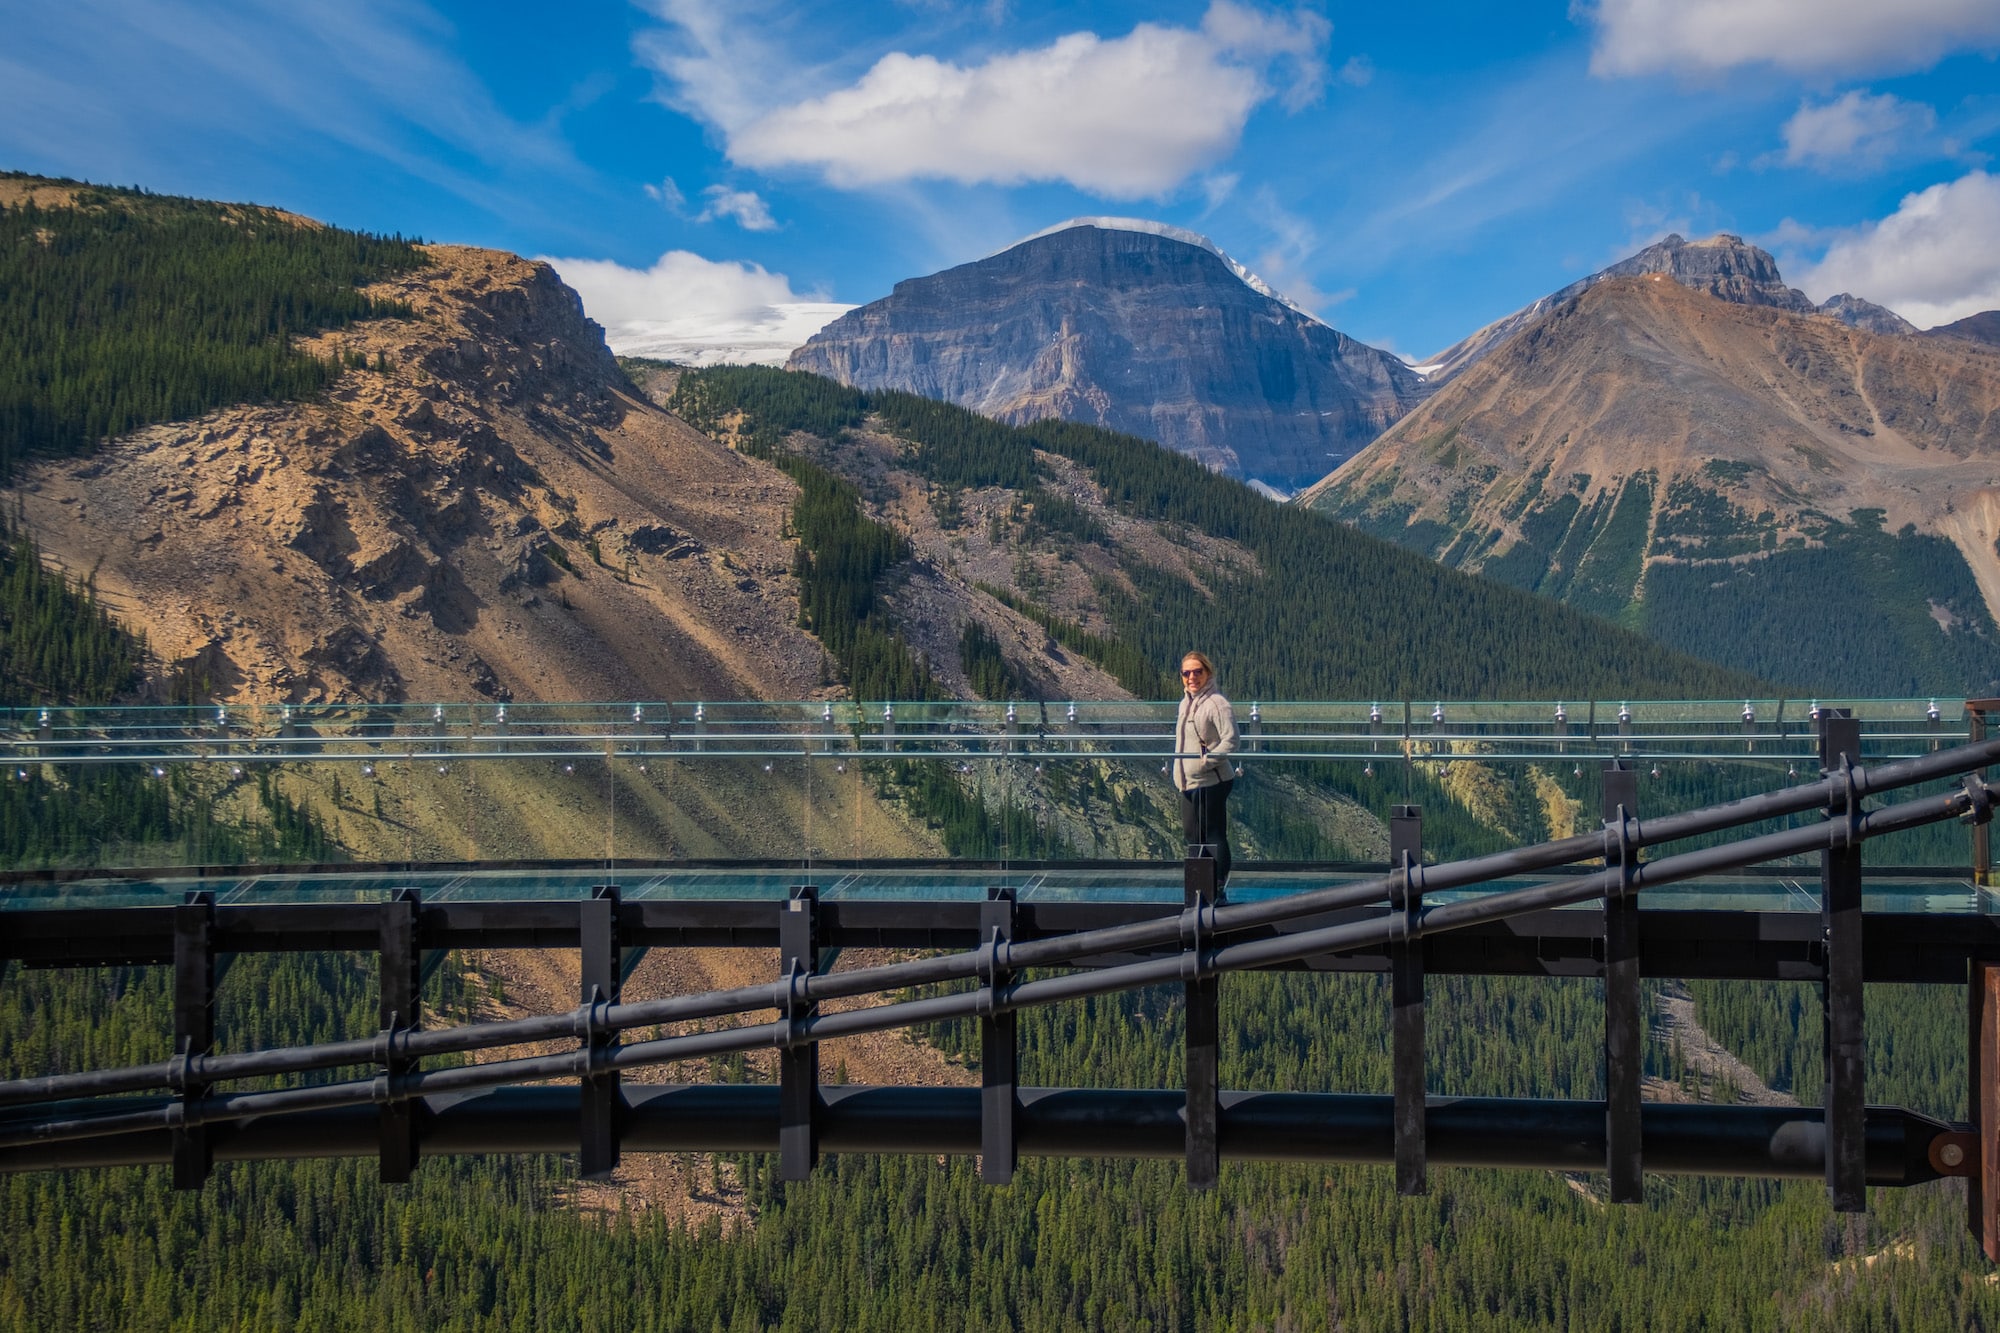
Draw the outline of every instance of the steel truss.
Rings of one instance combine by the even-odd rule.
[[[1190,849],[1180,913],[1147,917],[1138,906],[1019,904],[1000,891],[983,904],[831,904],[803,884],[780,904],[625,902],[609,884],[585,902],[425,905],[409,892],[384,905],[223,908],[201,893],[176,907],[29,912],[0,954],[55,965],[171,957],[175,971],[175,1056],[164,1063],[0,1082],[0,1171],[170,1161],[177,1186],[199,1187],[215,1159],[376,1153],[386,1180],[407,1179],[423,1152],[578,1151],[585,1175],[610,1172],[623,1150],[777,1150],[785,1179],[808,1176],[822,1151],[979,1152],[985,1179],[1006,1182],[1021,1152],[1182,1156],[1192,1186],[1213,1185],[1222,1158],[1393,1161],[1401,1191],[1422,1192],[1430,1162],[1604,1168],[1615,1200],[1637,1200],[1644,1170],[1822,1177],[1838,1210],[1861,1210],[1867,1187],[1971,1176],[1976,1230],[1995,1253],[1994,1200],[2000,1200],[2000,1096],[1985,1087],[2000,1063],[2000,951],[1988,922],[1951,917],[1944,932],[1890,917],[1863,921],[1861,847],[1867,839],[1944,820],[1986,823],[1995,794],[1977,772],[2000,759],[2000,739],[1863,767],[1859,722],[1829,708],[1818,721],[1821,779],[1714,807],[1641,821],[1628,769],[1607,771],[1603,831],[1439,866],[1422,864],[1420,812],[1405,806],[1391,815],[1393,866],[1383,877],[1263,901],[1221,902],[1207,849]],[[1642,974],[1788,976],[1819,981],[1827,1015],[1825,1104],[1820,1108],[1682,1107],[1641,1103],[1640,982]],[[1423,996],[1428,971],[1564,971],[1604,979],[1606,1100],[1566,1102],[1426,1097]],[[1219,983],[1225,972],[1286,966],[1384,968],[1392,974],[1392,1095],[1227,1092],[1219,1087]],[[1171,983],[1185,988],[1188,1087],[1180,1092],[1018,1088],[1012,1018],[1026,1007]],[[217,960],[228,948],[372,948],[382,958],[382,1029],[371,1038],[271,1050],[213,1053]],[[1864,979],[1967,980],[1974,1002],[1975,1127],[1865,1104],[1860,1051]],[[422,953],[477,938],[486,943],[582,949],[583,1002],[569,1013],[437,1029],[421,1028],[417,996]],[[817,1078],[819,1041],[963,1017],[982,1024],[980,1090],[823,1087]],[[1805,930],[1716,911],[1639,914],[1644,891],[1786,856],[1821,856],[1821,913]],[[773,984],[629,1003],[619,993],[632,950],[660,945],[773,943],[784,961]],[[626,1069],[769,1048],[781,1053],[776,1087],[620,1087]],[[844,973],[824,970],[826,950],[870,937],[953,952]],[[1790,828],[1647,861],[1647,848],[1798,814],[1819,817]],[[425,1060],[552,1039],[574,1040],[573,1051],[438,1069]],[[231,1082],[363,1067],[367,1077],[229,1092]],[[1865,798],[1952,777],[1957,789],[1869,811]],[[728,1017],[726,1027],[628,1042],[631,1029]],[[1540,883],[1443,901],[1426,897],[1536,873]],[[875,995],[873,1007],[823,1013],[824,1000]],[[971,988],[911,999],[895,993],[952,982]],[[545,1079],[576,1079],[573,1090],[517,1086]],[[1735,932],[1698,966],[1706,936]],[[1559,908],[1601,901],[1597,917]]]

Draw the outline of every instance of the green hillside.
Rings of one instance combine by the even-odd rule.
[[[871,423],[909,445],[901,463],[944,492],[993,486],[1029,493],[1049,471],[1039,454],[1072,460],[1094,480],[1110,506],[1167,534],[1185,528],[1242,545],[1255,557],[1255,572],[1214,570],[1206,589],[1153,564],[1123,562],[1137,593],[1101,590],[1099,607],[1123,643],[1157,666],[1158,678],[1144,694],[1170,696],[1167,669],[1189,645],[1207,645],[1223,662],[1229,690],[1242,697],[1355,699],[1362,698],[1722,697],[1760,690],[1754,677],[1665,650],[1637,634],[1494,582],[1461,575],[1392,545],[1276,503],[1150,441],[1062,421],[1007,427],[951,405],[891,392],[862,394],[818,377],[754,366],[683,372],[670,407],[695,424],[716,430],[729,421],[753,449],[782,452],[794,431],[830,442],[814,456],[824,467],[842,467],[841,434]]]
[[[73,455],[145,424],[180,419],[236,402],[313,397],[340,374],[342,367],[299,350],[293,339],[364,319],[409,313],[405,307],[370,300],[358,287],[427,262],[413,243],[313,224],[266,209],[61,182],[74,191],[70,207],[40,207],[31,199],[8,207],[0,196],[0,404],[0,482],[25,457],[41,454]],[[0,173],[0,184],[38,181],[15,173]]]
[[[1852,697],[1904,697],[1934,693],[1982,697],[2000,687],[2000,636],[1966,559],[1950,541],[1908,526],[1890,533],[1879,509],[1857,509],[1845,522],[1820,514],[1806,516],[1807,535],[1781,539],[1772,513],[1748,511],[1728,489],[1757,469],[1712,462],[1699,476],[1677,478],[1661,495],[1656,475],[1642,470],[1584,503],[1578,494],[1591,480],[1581,474],[1563,487],[1532,476],[1506,508],[1506,528],[1409,520],[1414,509],[1385,480],[1359,493],[1335,487],[1322,494],[1314,511],[1438,560],[1616,621],[1697,656],[1753,673],[1795,692]]]

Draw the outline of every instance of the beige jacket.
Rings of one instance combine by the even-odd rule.
[[[1232,708],[1228,700],[1212,685],[1191,696],[1183,694],[1177,715],[1175,753],[1180,756],[1173,761],[1173,779],[1178,790],[1188,791],[1232,780],[1238,775],[1226,758],[1236,748],[1238,736]]]

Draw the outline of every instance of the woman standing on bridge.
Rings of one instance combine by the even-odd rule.
[[[1226,883],[1232,863],[1227,835],[1226,801],[1236,775],[1227,758],[1235,749],[1238,735],[1231,704],[1216,687],[1213,665],[1204,653],[1190,650],[1180,662],[1180,678],[1185,692],[1178,709],[1172,775],[1180,793],[1183,828],[1190,858],[1206,852],[1215,859],[1218,896]]]

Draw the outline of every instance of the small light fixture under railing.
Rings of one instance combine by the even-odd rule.
[[[1621,725],[1630,723],[1633,716],[1628,704],[1621,702],[1617,718]]]
[[[1928,704],[1926,711],[1926,715],[1929,721],[1935,724],[1940,721],[1941,711],[1935,699],[1931,699]]]
[[[636,725],[642,725],[644,721],[644,710],[642,705],[636,704],[632,708],[631,721]]]
[[[1746,700],[1743,706],[1741,717],[1745,726],[1755,724],[1756,714],[1753,704]]]
[[[1555,707],[1554,720],[1559,726],[1567,723],[1567,715],[1565,706],[1562,701],[1558,701]]]
[[[1382,711],[1379,703],[1371,703],[1369,718],[1371,725],[1379,725],[1383,719]]]

